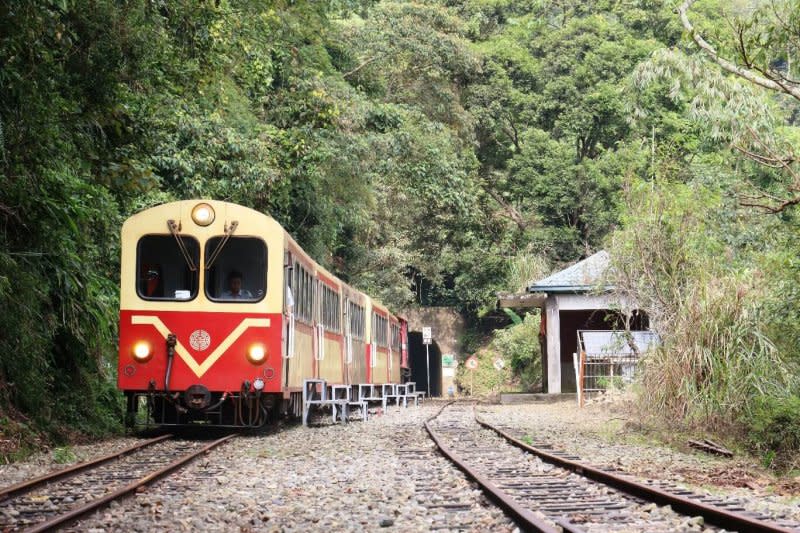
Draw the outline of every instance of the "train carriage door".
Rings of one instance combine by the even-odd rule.
[[[298,270],[292,260],[291,254],[287,252],[284,267],[284,292],[285,290],[284,299],[285,335],[284,350],[283,356],[285,360],[284,369],[284,387],[288,386],[290,360],[295,356],[295,317],[296,309],[295,298],[299,297],[299,293],[297,290],[297,277]]]
[[[351,366],[353,362],[353,343],[350,312],[351,314],[350,304],[350,300],[347,296],[344,300],[342,309],[343,315],[343,328],[345,340],[345,373],[346,381],[347,385],[352,383],[352,375]]]
[[[391,378],[392,368],[393,349],[392,342],[392,327],[391,318],[387,318],[387,340],[388,338],[387,347],[387,365],[386,372],[387,378],[386,382],[391,383],[393,382]]]
[[[372,383],[372,366],[373,368],[372,362],[374,359],[374,328],[372,312],[372,306],[371,302],[367,297],[364,313],[365,318],[364,327],[365,345],[364,358],[364,362],[366,370],[366,379],[368,383]]]
[[[321,366],[320,362],[324,360],[325,356],[324,327],[324,322],[322,318],[323,308],[323,299],[324,291],[322,290],[323,284],[322,280],[314,279],[313,288],[315,292],[314,323],[313,323],[315,335],[315,349],[314,353],[316,362],[315,369],[315,378],[321,378]]]
[[[404,381],[410,380],[410,371],[408,353],[408,324],[404,319],[401,322],[400,338],[401,344],[401,367]]]
[[[393,383],[392,376],[392,360],[393,356],[392,337],[392,325],[390,315],[387,315],[386,326],[387,354],[386,383]]]

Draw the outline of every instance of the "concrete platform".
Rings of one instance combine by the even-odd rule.
[[[570,401],[577,402],[577,397],[576,393],[560,393],[556,394],[538,393],[502,393],[500,396],[500,405],[540,403],[554,403],[564,401]]]

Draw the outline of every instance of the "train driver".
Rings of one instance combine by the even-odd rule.
[[[241,272],[234,270],[228,274],[228,289],[223,294],[223,299],[252,299],[253,297],[252,293],[246,289],[242,289],[243,276]]]

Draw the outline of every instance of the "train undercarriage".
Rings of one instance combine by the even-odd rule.
[[[186,391],[166,393],[162,391],[126,391],[126,427],[140,429],[156,427],[179,426],[193,427],[206,425],[216,427],[241,428],[258,428],[298,409],[290,404],[300,400],[293,395],[290,400],[284,400],[281,394],[252,392],[225,393],[204,391],[197,392],[190,389]]]

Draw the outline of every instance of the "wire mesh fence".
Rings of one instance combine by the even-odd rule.
[[[614,330],[599,331],[579,330],[577,334],[578,338],[578,353],[574,353],[579,404],[583,405],[587,394],[599,393],[611,389],[621,389],[634,381],[638,362],[642,355],[658,344],[658,336],[652,331],[636,331]]]

